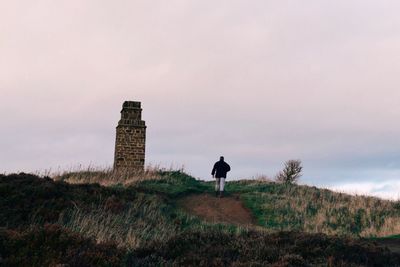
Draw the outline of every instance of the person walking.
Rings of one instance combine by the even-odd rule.
[[[215,189],[216,193],[216,197],[223,197],[224,191],[225,181],[227,174],[231,169],[228,163],[225,162],[223,156],[221,156],[219,161],[215,163],[211,174],[216,180],[216,184]]]

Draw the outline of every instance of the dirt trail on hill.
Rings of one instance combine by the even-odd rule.
[[[202,194],[200,195],[191,195],[184,198],[179,201],[179,205],[185,210],[190,213],[211,222],[220,222],[233,224],[240,225],[254,225],[255,221],[251,214],[249,210],[244,207],[238,196],[230,197],[216,198],[215,196],[207,194]]]

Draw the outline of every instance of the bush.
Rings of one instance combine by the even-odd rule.
[[[281,183],[290,184],[297,183],[302,174],[301,173],[303,167],[301,165],[301,161],[299,160],[289,160],[285,162],[285,164],[284,169],[277,174],[276,177],[276,181]]]
[[[0,227],[6,227],[10,228],[25,227],[31,224],[39,223],[40,224],[57,222],[61,214],[67,210],[74,209],[87,210],[91,210],[94,205],[104,205],[108,208],[114,208],[118,205],[121,210],[124,206],[124,203],[136,201],[137,193],[134,189],[123,189],[104,187],[97,184],[85,184],[73,185],[62,182],[56,182],[47,177],[41,178],[34,175],[21,173],[22,174],[13,174],[6,176],[0,174]],[[118,199],[114,198],[118,195]]]
[[[116,244],[110,243],[104,243],[96,244],[93,240],[85,238],[78,234],[72,232],[56,224],[47,224],[43,226],[31,227],[25,231],[7,230],[0,230],[0,252],[4,266],[54,266],[66,264],[68,266],[120,266],[126,254],[125,250],[118,248]]]
[[[206,231],[198,230],[181,233],[164,242],[156,242],[133,252],[132,256],[136,266],[257,266],[326,266],[320,264],[330,261],[336,266],[396,266],[400,259],[399,255],[390,253],[387,249],[379,247],[371,243],[366,243],[361,240],[355,240],[320,234],[310,234],[295,232],[288,232],[266,233],[249,230],[241,233],[228,233],[216,230],[209,229]]]

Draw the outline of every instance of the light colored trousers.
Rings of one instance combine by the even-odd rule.
[[[215,190],[218,191],[224,191],[225,182],[225,178],[215,178],[216,180]]]

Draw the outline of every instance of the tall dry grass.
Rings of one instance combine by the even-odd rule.
[[[161,199],[147,196],[141,193],[128,207],[118,212],[108,209],[103,206],[94,207],[90,210],[78,209],[71,210],[61,216],[58,223],[86,237],[93,238],[99,243],[111,241],[116,243],[120,246],[132,249],[142,246],[148,242],[157,240],[160,241],[168,239],[168,237],[177,232],[177,225],[172,223],[163,209],[168,208],[163,204]]]
[[[57,181],[64,181],[72,184],[97,183],[104,186],[109,186],[119,184],[125,185],[130,185],[141,181],[148,180],[158,180],[163,179],[166,177],[160,174],[163,172],[166,172],[174,170],[172,166],[169,168],[162,168],[158,165],[150,165],[146,166],[144,172],[137,172],[127,169],[123,169],[115,170],[111,167],[96,167],[92,166],[84,167],[80,165],[78,167],[65,171],[60,171],[53,173],[48,173],[50,177]],[[184,171],[183,165],[179,171]]]

